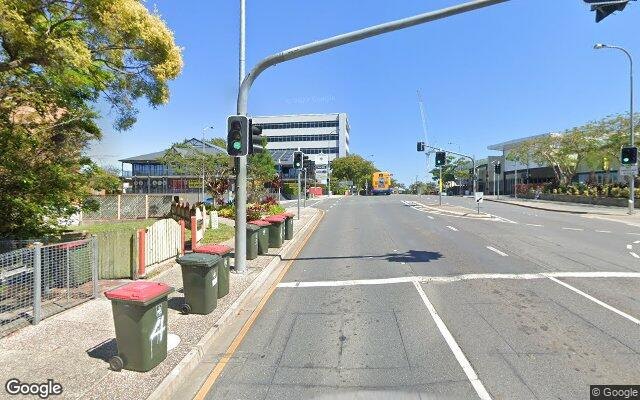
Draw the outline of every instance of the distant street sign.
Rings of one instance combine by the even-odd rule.
[[[620,176],[637,176],[638,174],[638,165],[636,164],[634,165],[621,165],[619,170],[618,172]]]
[[[475,192],[475,199],[476,203],[482,203],[483,201],[483,192]]]
[[[346,187],[344,188],[352,187],[353,185],[353,181],[340,181],[339,184],[340,187]]]

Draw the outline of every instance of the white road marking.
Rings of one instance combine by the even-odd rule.
[[[450,226],[445,226],[448,228],[453,231],[457,231],[459,230],[454,227]]]
[[[562,227],[563,230],[581,231],[583,231],[583,229],[579,228],[578,228]]]
[[[626,234],[633,235],[640,235],[640,233],[634,233],[630,232]]]
[[[427,283],[451,283],[472,280],[494,279],[519,280],[524,280],[543,279],[552,277],[557,278],[640,278],[640,272],[620,272],[604,271],[600,272],[594,271],[589,271],[585,272],[553,272],[512,274],[498,273],[472,274],[466,274],[447,276],[426,276],[404,277],[369,279],[353,280],[331,281],[281,282],[277,287],[282,288],[334,287],[364,285],[381,285],[386,284],[409,283],[415,281]]]
[[[553,281],[596,303],[608,309],[638,325],[640,325],[640,320],[627,314],[604,302],[595,298],[592,296],[560,280],[553,277],[548,277]]]
[[[632,250],[633,246],[631,244],[627,244],[626,247],[628,250]]]
[[[537,224],[533,224],[527,223],[526,225],[530,226],[539,227],[543,227],[543,225]]]
[[[603,233],[611,233],[611,231],[607,230],[597,230],[594,232]]]
[[[491,400],[491,397],[478,377],[475,371],[454,338],[428,298],[426,294],[418,282],[414,281],[414,285],[418,291],[431,316],[443,337],[456,358],[479,397],[484,400]]]
[[[428,218],[432,220],[434,220],[434,217],[427,215],[427,219]]]
[[[635,258],[638,258],[636,259],[640,258],[640,256],[634,252],[629,252],[629,254]]]
[[[635,241],[632,243],[636,244],[640,243],[640,240],[636,240],[638,241]]]
[[[486,248],[498,254],[503,257],[507,257],[509,255],[491,246],[486,246]]]

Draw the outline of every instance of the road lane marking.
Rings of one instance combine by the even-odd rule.
[[[640,240],[636,240],[638,241],[635,241],[632,243],[636,244],[640,243]]]
[[[640,258],[640,256],[634,252],[629,252],[629,254],[635,258],[638,258],[636,259]]]
[[[462,368],[479,397],[484,400],[491,400],[491,397],[478,377],[475,371],[446,325],[440,317],[421,286],[417,281],[413,281],[413,283],[428,310],[438,329],[444,338],[459,364]]]
[[[594,232],[603,233],[611,233],[611,231],[607,230],[597,230]]]
[[[299,254],[318,227],[324,216],[324,211],[318,220],[308,233],[301,243],[296,249],[274,282],[262,298],[257,306],[227,349],[222,357],[218,362],[194,397],[194,400],[203,400],[207,395],[215,382],[227,364],[231,359],[242,342],[244,338],[251,328],[267,302]]]
[[[605,308],[610,310],[623,317],[640,326],[640,320],[623,312],[608,304],[602,301],[597,299],[590,295],[564,282],[560,280],[550,276],[549,279],[565,287],[586,298]]]
[[[448,228],[453,231],[457,231],[459,230],[454,227],[450,226],[445,226]]]
[[[628,250],[632,250],[633,246],[631,244],[627,244],[626,247]]]
[[[583,229],[579,228],[562,227],[563,230],[579,231],[583,231]]]
[[[633,235],[640,235],[640,233],[634,233],[630,232],[626,234]]]
[[[507,257],[509,255],[491,246],[486,246],[486,248],[498,254],[503,257]]]
[[[510,280],[526,280],[543,279],[551,277],[558,278],[640,278],[640,272],[586,271],[587,272],[560,272],[526,273],[517,274],[501,273],[466,274],[447,276],[410,276],[390,278],[352,280],[330,281],[304,281],[282,282],[278,284],[278,288],[303,288],[326,287],[356,286],[361,285],[376,285],[406,283],[410,283],[415,280],[424,283],[450,283],[473,280],[497,280],[501,279]]]
[[[539,227],[543,227],[543,225],[537,224],[533,224],[527,223],[526,225],[530,226]]]
[[[427,219],[428,217],[429,219],[434,220],[434,217],[433,217],[429,215],[427,215]]]

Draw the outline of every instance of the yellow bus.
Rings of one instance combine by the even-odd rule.
[[[387,172],[377,172],[372,175],[372,192],[371,190],[372,195],[376,195],[381,194],[390,195],[392,191],[391,186],[391,174]]]

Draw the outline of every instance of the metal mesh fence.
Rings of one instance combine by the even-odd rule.
[[[0,336],[33,322],[33,281],[34,283],[33,270],[34,252],[33,248],[24,248],[0,254]]]
[[[98,211],[85,211],[82,218],[85,220],[106,220],[129,219],[141,219],[146,217],[153,218],[167,217],[170,213],[173,196],[171,195],[122,194],[124,195],[117,195],[91,196],[90,200],[98,205]],[[117,213],[120,209],[120,214]]]
[[[148,199],[149,217],[160,218],[169,216],[171,212],[171,207],[173,196],[158,196],[150,195]]]
[[[109,220],[118,219],[118,196],[92,196],[89,198],[93,201],[97,202],[98,207],[99,207],[97,211],[87,211],[83,212],[83,218],[91,220]]]
[[[122,195],[121,198],[121,219],[130,219],[145,218],[146,212],[146,203],[145,196],[133,195]]]
[[[0,337],[30,323],[37,323],[42,319],[79,304],[97,295],[97,275],[96,238],[92,238],[48,245],[31,244],[24,248],[0,254]]]

